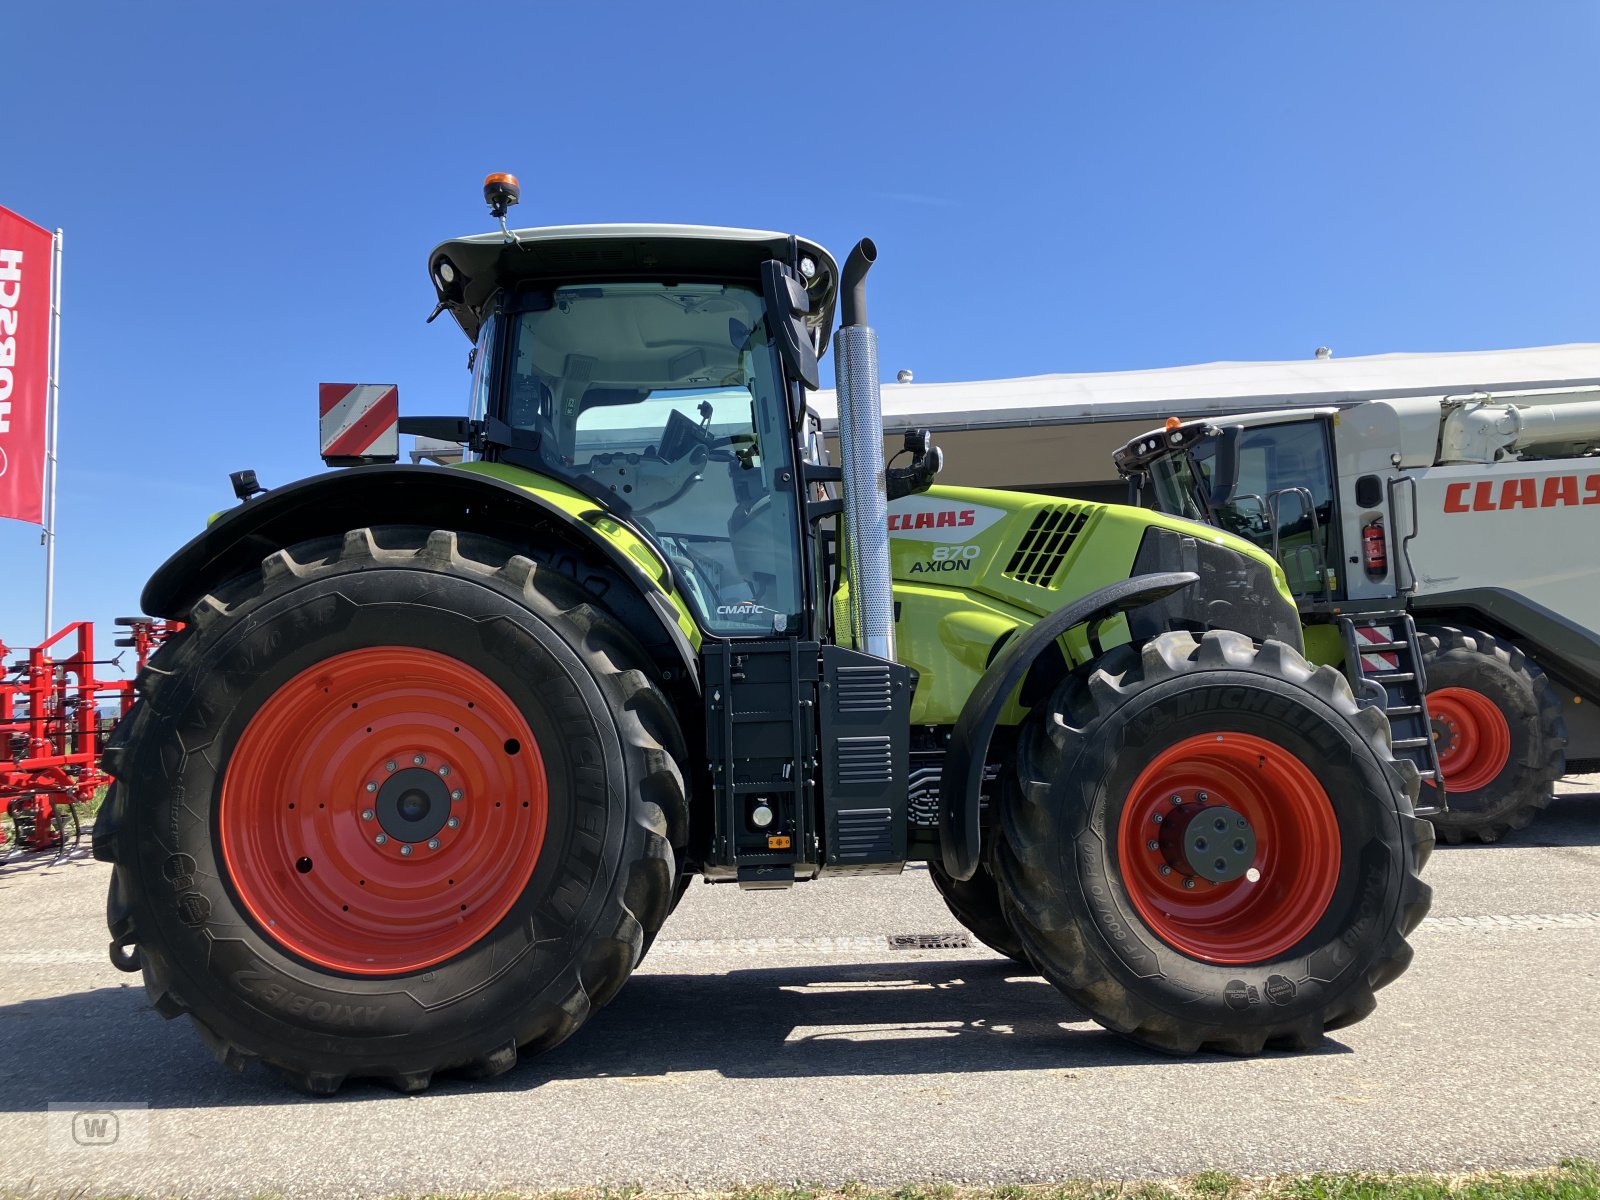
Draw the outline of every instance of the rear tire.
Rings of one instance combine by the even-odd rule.
[[[184,631],[156,653],[139,681],[140,699],[106,750],[116,782],[100,815],[95,851],[116,863],[107,907],[114,949],[136,947],[153,1007],[169,1018],[186,1012],[218,1059],[238,1070],[259,1058],[308,1093],[334,1093],[346,1078],[373,1077],[407,1092],[425,1088],[438,1071],[486,1078],[566,1039],[621,987],[669,909],[686,818],[682,738],[653,668],[630,634],[564,578],[488,537],[384,527],[299,545],[267,556],[259,572],[201,600]],[[390,783],[414,770],[400,744],[417,747],[414,790],[389,797]],[[438,814],[419,797],[454,764]],[[447,813],[459,823],[433,831],[422,826]]]
[[[1031,968],[1021,942],[1010,926],[1003,910],[999,887],[987,864],[980,864],[971,879],[964,881],[956,880],[946,872],[938,861],[928,863],[930,878],[952,914],[963,927],[981,942],[996,952]]]
[[[1034,965],[1097,1022],[1144,1045],[1180,1055],[1208,1048],[1248,1055],[1273,1044],[1307,1049],[1330,1030],[1363,1019],[1375,1006],[1373,992],[1402,974],[1412,955],[1405,938],[1427,912],[1432,892],[1417,875],[1433,843],[1431,827],[1413,814],[1419,780],[1413,767],[1393,760],[1382,713],[1358,707],[1339,671],[1312,667],[1285,645],[1217,632],[1162,634],[1139,648],[1119,647],[1066,679],[1050,702],[1035,708],[1021,731],[1017,787],[1004,793],[997,847],[998,876],[1011,923]],[[1239,876],[1187,889],[1158,846],[1165,814],[1177,830],[1230,810],[1249,818],[1240,830]],[[1170,795],[1181,795],[1183,808],[1167,808]],[[1210,853],[1200,867],[1221,866]]]
[[[1441,838],[1454,845],[1467,840],[1491,842],[1530,823],[1553,799],[1555,782],[1565,774],[1567,733],[1559,697],[1540,667],[1514,645],[1477,630],[1442,625],[1422,627],[1429,712],[1445,781],[1448,811],[1431,818]]]

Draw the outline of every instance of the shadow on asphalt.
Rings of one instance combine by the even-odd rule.
[[[1549,807],[1540,814],[1525,828],[1511,833],[1492,843],[1466,842],[1453,846],[1440,839],[1435,851],[1444,853],[1502,848],[1517,849],[1600,846],[1600,791],[1567,791],[1556,796]]]
[[[915,1075],[930,1072],[1062,1070],[1158,1064],[1170,1061],[1093,1026],[1049,985],[1004,961],[990,959],[767,967],[713,974],[674,973],[672,956],[663,952],[569,1042],[486,1084],[440,1079],[432,1093],[527,1091],[555,1081],[665,1076],[670,1073],[713,1070],[728,1078]],[[164,1021],[146,1004],[142,986],[134,983],[0,1006],[0,1111],[39,1111],[50,1101],[144,1102],[157,1109],[275,1105],[303,1101],[272,1072],[256,1068],[234,1076],[213,1061],[186,1020]],[[336,1098],[309,1103],[407,1099],[372,1083],[351,1083]],[[1203,1060],[1222,1071],[1243,1060],[1207,1055]],[[1349,1053],[1330,1039],[1315,1054]]]
[[[55,850],[28,852],[19,852],[12,848],[0,853],[0,884],[10,877],[19,878],[70,865],[75,862],[88,860],[90,856],[89,846],[86,838],[81,846],[70,850],[65,859]]]

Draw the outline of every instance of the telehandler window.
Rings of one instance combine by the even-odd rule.
[[[514,317],[509,372],[502,399],[503,419],[513,428],[538,435],[538,457],[556,477],[581,477],[615,495],[670,555],[704,627],[723,636],[769,636],[801,628],[802,587],[798,513],[782,374],[758,290],[724,284],[623,282],[557,288]]]
[[[1321,419],[1225,430],[1220,437],[1234,439],[1231,456],[1219,454],[1219,439],[1210,440],[1191,449],[1197,470],[1206,478],[1213,523],[1276,554],[1296,595],[1317,596],[1326,590],[1326,565],[1338,560],[1334,548],[1334,499],[1327,423]],[[1230,456],[1237,465],[1235,479],[1219,479],[1216,465]]]

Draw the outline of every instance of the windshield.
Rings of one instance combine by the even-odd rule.
[[[704,627],[724,636],[770,634],[799,629],[802,591],[798,525],[783,382],[758,291],[724,284],[629,282],[564,287],[533,297],[514,320],[502,409],[504,422],[526,435],[552,474],[600,486],[626,506],[629,517],[652,534],[671,560]]]
[[[1197,490],[1196,475],[1188,453],[1183,450],[1164,455],[1150,462],[1148,469],[1154,494],[1154,507],[1161,511],[1202,522],[1208,520],[1199,498],[1202,493]]]

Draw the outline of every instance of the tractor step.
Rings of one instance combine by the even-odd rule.
[[[1345,650],[1346,673],[1361,705],[1382,708],[1391,723],[1394,754],[1414,762],[1427,789],[1419,801],[1417,814],[1424,817],[1444,811],[1444,786],[1425,698],[1427,687],[1415,625],[1409,613],[1399,611],[1340,617],[1339,625]]]

